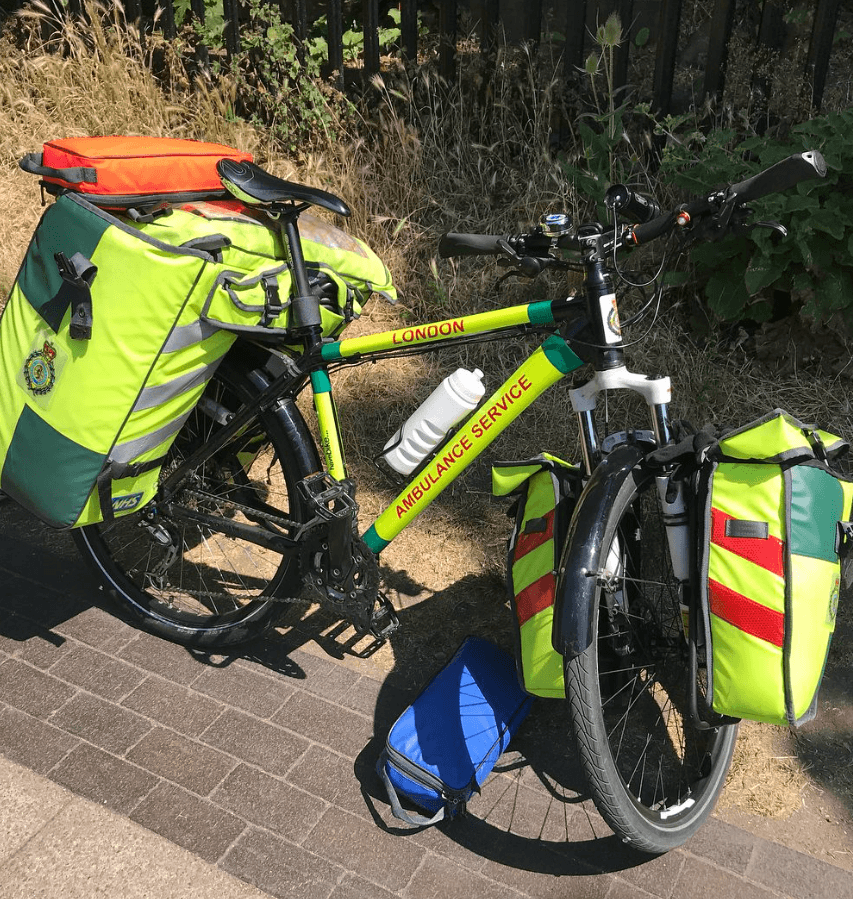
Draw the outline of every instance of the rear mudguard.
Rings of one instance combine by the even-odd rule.
[[[557,581],[552,639],[554,649],[568,659],[576,658],[588,648],[593,638],[593,631],[596,578],[587,573],[598,569],[609,512],[620,489],[636,466],[650,450],[649,444],[629,443],[617,447],[597,466],[578,500],[562,552]]]

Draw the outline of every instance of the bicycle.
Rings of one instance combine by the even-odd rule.
[[[669,414],[671,379],[629,372],[616,294],[619,253],[667,236],[680,246],[750,227],[750,202],[827,171],[818,151],[794,155],[740,184],[723,187],[666,212],[620,184],[607,193],[613,222],[573,225],[566,214],[546,215],[531,232],[515,235],[446,234],[438,245],[441,256],[486,255],[502,257],[514,271],[532,277],[548,268],[582,270],[585,284],[579,294],[342,340],[322,339],[318,298],[311,292],[299,243],[298,216],[313,205],[346,217],[350,209],[335,195],[277,179],[250,163],[219,162],[220,177],[231,193],[277,222],[286,238],[295,285],[290,304],[302,351],[287,355],[259,342],[239,341],[223,361],[169,453],[156,498],[141,511],[74,532],[78,547],[94,566],[113,597],[139,624],[171,640],[202,648],[234,644],[256,636],[274,624],[283,601],[309,598],[353,623],[357,631],[384,641],[399,624],[393,607],[381,591],[377,555],[543,392],[585,364],[593,376],[569,392],[579,427],[584,489],[578,498],[558,572],[553,645],[563,656],[572,729],[593,799],[606,821],[623,840],[648,853],[661,853],[684,842],[710,814],[724,785],[737,737],[737,722],[713,716],[703,704],[703,650],[698,635],[690,496],[668,467],[650,464],[650,454],[674,440]],[[359,529],[353,483],[348,476],[329,372],[339,367],[488,339],[504,340],[534,332],[549,336],[483,404],[422,463],[388,507],[365,530]],[[616,389],[637,392],[648,405],[652,425],[599,437],[593,415],[600,393]],[[304,389],[313,393],[320,449],[295,401]],[[660,304],[660,284],[636,320]],[[575,254],[567,260],[556,255],[558,249]]]

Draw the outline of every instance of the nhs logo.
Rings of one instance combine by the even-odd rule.
[[[143,496],[142,492],[112,498],[112,509],[115,514],[128,512],[136,508],[139,504]]]

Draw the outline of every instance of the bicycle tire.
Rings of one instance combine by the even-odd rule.
[[[91,564],[111,597],[137,625],[175,642],[193,647],[217,647],[242,643],[266,632],[287,607],[280,599],[298,595],[301,585],[298,558],[285,558],[272,550],[187,521],[172,520],[160,511],[142,527],[145,510],[105,523],[90,525],[73,533],[79,550]],[[209,461],[190,473],[184,484],[199,489],[207,498],[190,497],[203,512],[227,515],[275,529],[276,525],[250,514],[252,506],[269,511],[271,505],[286,519],[302,522],[305,513],[295,483],[320,468],[316,447],[301,416],[292,401],[260,414],[256,423],[238,435]],[[254,352],[227,356],[211,380],[201,401],[180,431],[163,467],[164,473],[174,470],[176,464],[218,427],[210,408],[231,412],[254,399],[270,380]],[[152,523],[172,538],[169,547],[159,544],[152,531]],[[245,512],[228,506],[229,501],[238,502]],[[164,556],[177,552],[171,563]]]
[[[605,821],[623,841],[644,852],[659,855],[682,844],[697,830],[712,811],[723,788],[737,737],[737,723],[701,731],[691,720],[688,698],[689,662],[678,585],[671,568],[665,530],[654,476],[635,467],[622,483],[609,510],[599,561],[599,574],[608,570],[613,578],[600,577],[595,597],[594,641],[585,652],[565,664],[569,718],[592,799]],[[699,665],[700,698],[705,680],[703,663]]]

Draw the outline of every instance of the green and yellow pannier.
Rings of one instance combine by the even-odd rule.
[[[841,576],[839,553],[846,543],[844,523],[850,519],[853,505],[853,483],[838,474],[831,462],[847,445],[838,437],[802,423],[780,409],[724,437],[710,448],[700,480],[704,529],[699,561],[708,654],[708,697],[712,708],[721,714],[780,724],[800,725],[816,714],[817,695],[835,625]]]
[[[514,615],[517,669],[520,685],[531,695],[555,698],[565,698],[563,657],[553,649],[552,634],[557,568],[576,499],[580,492],[581,470],[545,453],[538,457],[523,462],[498,462],[492,468],[493,494],[497,496],[516,495],[515,525],[509,543],[507,572],[509,596]]]
[[[289,316],[290,276],[278,231],[233,201],[175,206],[147,221],[119,218],[70,193],[61,195],[46,211],[32,239],[0,321],[0,489],[54,527],[77,527],[138,510],[153,498],[164,456],[238,333],[283,345],[293,336]],[[311,268],[312,286],[321,298],[325,334],[337,334],[357,314],[372,289],[394,296],[387,268],[365,245],[324,222],[303,215],[305,256]]]

